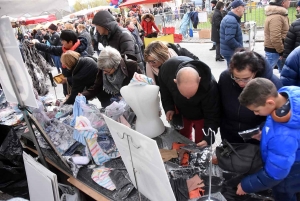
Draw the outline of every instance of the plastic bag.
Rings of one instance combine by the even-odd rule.
[[[63,193],[61,197],[61,201],[85,201],[85,199],[84,197],[77,188],[66,185],[59,183],[58,186],[62,193]]]
[[[27,180],[22,155],[23,149],[21,144],[16,134],[12,128],[4,125],[0,125],[1,134],[0,137],[0,190],[11,195],[15,196],[19,196],[25,198],[29,197]]]

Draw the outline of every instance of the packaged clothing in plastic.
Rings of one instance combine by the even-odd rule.
[[[73,138],[73,128],[67,125],[62,123],[55,119],[48,121],[43,121],[46,119],[42,119],[42,115],[40,119],[38,119],[40,124],[41,122],[43,128],[45,132],[52,142],[59,153],[63,155],[64,153],[68,151],[69,148],[73,146],[73,145],[76,141]],[[37,131],[35,132],[39,145],[43,148],[49,148],[49,146],[42,135]],[[37,116],[36,119],[41,113],[37,115],[34,116]]]
[[[99,185],[107,189],[112,191],[116,189],[116,187],[110,178],[109,175],[111,171],[111,169],[109,168],[95,168],[91,176],[92,179]]]
[[[103,165],[105,162],[110,160],[110,157],[104,152],[103,151],[99,145],[97,141],[97,138],[91,138],[93,139],[86,140],[89,151],[93,158],[94,162],[98,165]]]
[[[83,144],[84,145],[86,145],[86,140],[89,140],[93,138],[97,138],[97,131],[96,129],[92,127],[90,121],[86,117],[82,116],[77,116],[79,117],[76,117],[75,129],[73,133],[73,138],[77,141]]]
[[[59,183],[58,186],[59,188],[62,193],[61,197],[61,201],[85,201],[85,199],[81,192],[76,188],[74,187]]]
[[[48,76],[48,72],[51,71],[51,67],[46,61],[36,48],[31,48],[29,42],[25,41],[23,44],[23,50],[25,62],[25,66],[27,67],[28,72],[32,79],[33,85],[33,87],[37,90],[38,94],[42,96],[47,94],[49,91],[49,85],[46,84],[47,76]]]
[[[82,105],[85,105],[86,101],[86,100],[85,96],[76,96],[75,101],[73,107],[73,118],[70,124],[70,125],[74,127],[76,122],[76,118],[83,115],[83,112]]]
[[[102,135],[98,135],[97,141],[99,145],[103,151],[104,152],[111,158],[116,158],[120,156],[120,154],[117,148],[113,139],[109,133],[109,135],[103,134]]]
[[[119,102],[115,102],[115,101],[110,105],[105,108],[105,115],[115,120],[116,121],[118,120],[121,115],[123,115],[124,112],[129,110],[130,108],[122,98]]]

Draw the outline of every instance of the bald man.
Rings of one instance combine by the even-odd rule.
[[[166,114],[167,121],[171,121],[174,114],[177,113],[182,115],[184,124],[184,128],[179,133],[192,140],[192,128],[195,128],[195,142],[199,146],[211,145],[210,136],[204,136],[202,129],[204,129],[207,134],[209,128],[217,132],[219,126],[220,116],[220,104],[219,95],[216,82],[209,67],[204,63],[200,61],[196,61],[184,56],[177,57],[174,57],[168,60],[161,66],[158,77],[160,85],[160,89],[162,104]]]

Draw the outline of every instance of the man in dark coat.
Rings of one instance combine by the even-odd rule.
[[[53,46],[57,46],[61,45],[59,33],[58,35],[57,30],[57,26],[53,24],[50,24],[49,28],[48,26],[48,31],[51,35],[51,36],[48,40],[49,44]],[[62,72],[60,71],[61,67],[60,56],[52,55],[51,56],[52,58],[56,67],[57,67],[58,73]]]
[[[294,49],[300,45],[300,17],[298,13],[296,16],[298,19],[294,21],[291,25],[287,34],[284,40],[284,51],[282,57],[283,57],[283,61],[282,64],[284,64],[285,60],[288,56]],[[300,9],[300,0],[297,4],[297,12],[299,13]]]
[[[122,56],[123,55],[126,54],[129,58],[130,59],[137,61],[138,65],[139,65],[140,69],[144,70],[144,65],[142,60],[140,56],[141,52],[140,48],[138,46],[135,41],[134,37],[130,34],[128,30],[125,29],[120,27],[113,17],[108,11],[103,10],[98,12],[97,12],[93,19],[92,23],[95,25],[97,30],[101,37],[101,38],[97,41],[102,43],[104,47],[109,46],[110,46],[118,50]]]
[[[226,59],[228,67],[230,62],[231,57],[236,49],[236,48],[240,48],[243,47],[243,40],[242,31],[240,27],[241,18],[243,15],[245,10],[245,6],[246,4],[240,0],[236,0],[231,3],[231,7],[232,9],[223,19],[221,23],[220,30],[220,41],[221,55]]]
[[[212,35],[211,39],[216,43],[216,56],[215,60],[218,61],[223,61],[225,60],[221,57],[220,50],[220,25],[223,18],[222,13],[221,13],[224,7],[224,3],[222,2],[218,2],[215,8],[214,13],[212,17]]]
[[[182,115],[184,124],[184,129],[180,130],[180,133],[190,139],[191,139],[192,129],[194,126],[195,132],[195,141],[198,146],[204,146],[214,142],[210,142],[210,136],[204,136],[202,131],[203,127],[207,134],[210,127],[213,131],[217,132],[219,125],[220,116],[219,99],[219,95],[216,82],[209,67],[204,63],[200,61],[195,61],[190,58],[182,56],[178,56],[169,59],[161,66],[158,77],[160,85],[160,89],[162,104],[166,114],[167,121],[171,121],[175,113]]]

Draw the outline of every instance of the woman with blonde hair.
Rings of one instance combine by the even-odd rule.
[[[65,23],[64,28],[64,30],[70,30],[75,31],[73,24],[69,23]]]
[[[160,31],[156,25],[154,21],[154,16],[151,14],[146,14],[142,16],[142,21],[141,25],[145,33],[145,37],[149,38],[156,37],[157,37],[157,36]],[[157,31],[155,32],[152,31],[153,28]]]
[[[167,46],[167,45],[160,41],[153,41],[146,47],[145,51],[144,56],[146,62],[146,75],[151,78],[155,81],[155,84],[159,86],[158,79],[159,68],[169,59],[172,57],[174,57],[178,56],[175,51]]]
[[[93,86],[98,71],[97,64],[92,58],[88,57],[80,57],[80,53],[70,50],[69,50],[62,54],[61,58],[61,62],[71,73],[73,75],[67,78],[64,78],[62,83],[69,83],[67,84],[71,87],[71,91],[69,95],[69,96],[65,102],[65,104],[74,104],[77,94],[83,92],[84,89]]]

